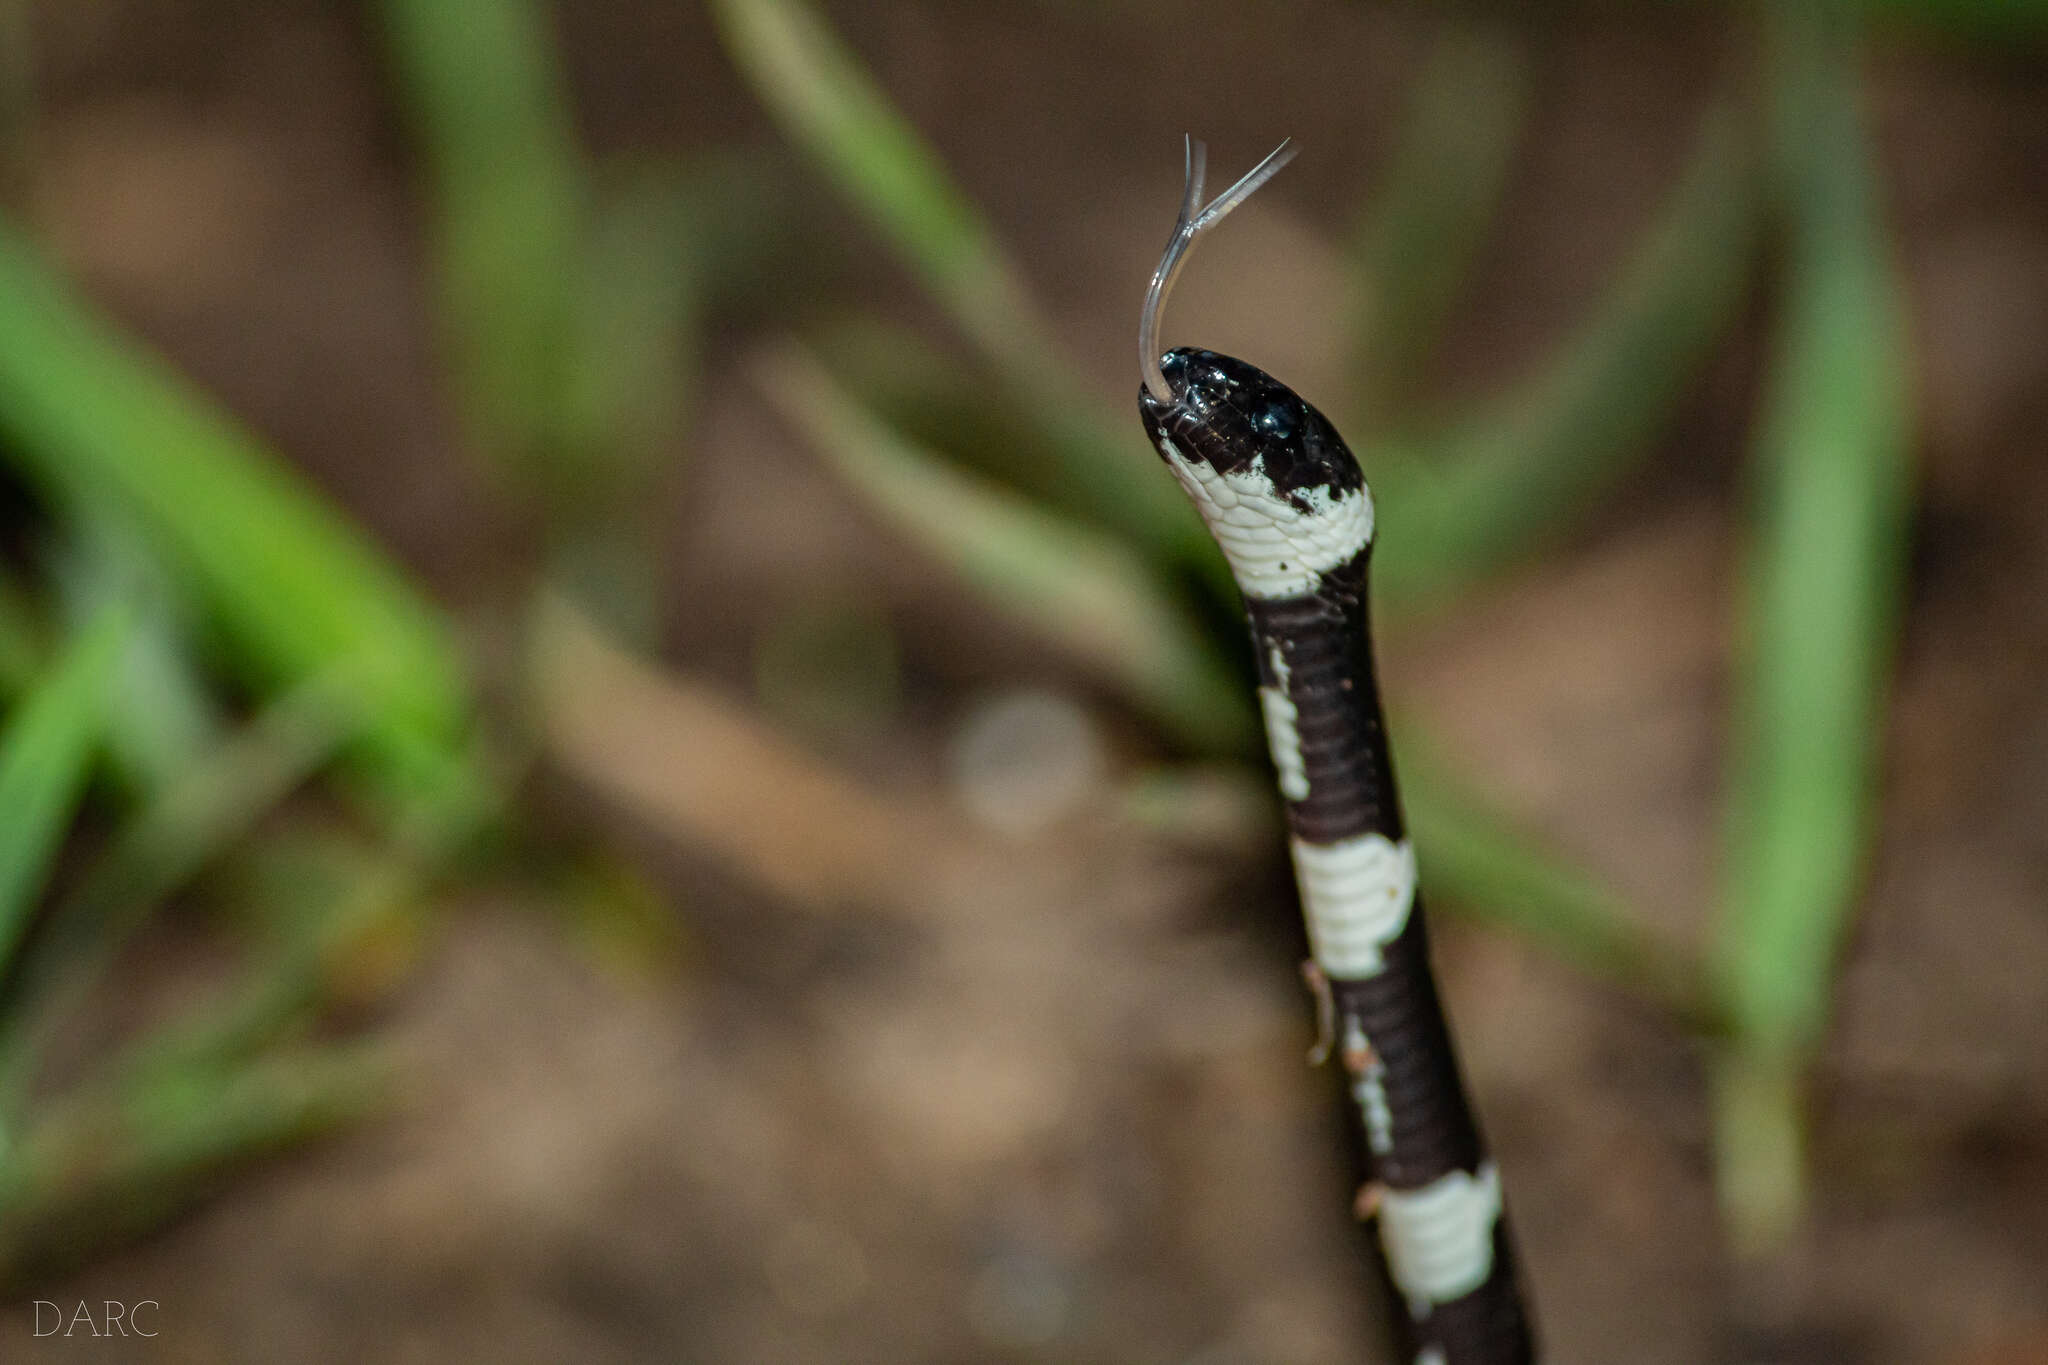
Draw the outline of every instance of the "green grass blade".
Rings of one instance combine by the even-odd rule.
[[[47,872],[79,798],[105,726],[107,691],[132,627],[126,612],[107,610],[84,630],[8,717],[0,736],[0,810],[7,814],[0,826],[0,974],[9,968]]]
[[[1714,1026],[1703,972],[1691,953],[1646,929],[1619,897],[1517,830],[1470,795],[1418,743],[1401,742],[1404,806],[1423,864],[1423,883],[1431,899],[1442,898],[1474,922],[1511,933],[1592,977],[1649,1000],[1698,1027]],[[1396,727],[1412,737],[1414,725]]]
[[[805,330],[804,345],[877,418],[915,442],[941,452],[958,467],[1049,506],[1074,512],[1062,468],[1061,434],[1053,430],[1028,395],[1004,385],[992,384],[972,353],[917,329],[869,313],[832,318]],[[1134,415],[1125,434],[1127,443],[1145,454],[1150,452]]]
[[[705,289],[700,248],[713,224],[704,202],[723,168],[659,161],[609,175],[594,200],[563,358],[562,461],[548,476],[549,579],[640,647],[652,648],[662,617],[660,560],[669,501],[661,491],[677,470],[677,452],[684,448],[702,340]]]
[[[937,456],[908,442],[874,419],[806,353],[791,345],[771,354],[759,368],[760,383],[788,419],[802,431],[841,477],[899,532],[1036,636],[1116,683],[1176,737],[1200,749],[1244,752],[1256,741],[1257,731],[1243,685],[1143,561],[1116,542],[962,473]]]
[[[392,1067],[386,1056],[361,1044],[278,1053],[250,1066],[145,1070],[129,1073],[60,1105],[0,1159],[0,1287],[18,1291],[30,1280],[74,1267],[108,1245],[148,1232],[211,1191],[224,1171],[333,1129],[367,1114],[389,1092]]]
[[[1722,1198],[1739,1248],[1761,1250],[1786,1237],[1802,1211],[1798,1075],[1825,1031],[1838,953],[1848,930],[1874,825],[1878,757],[1909,534],[1912,435],[1903,291],[1880,215],[1873,156],[1861,125],[1858,59],[1853,40],[1787,8],[1773,25],[1772,144],[1787,230],[1783,300],[1756,447],[1758,494],[1745,609],[1745,650],[1738,677],[1734,754],[1727,809],[1727,868],[1716,953],[1720,989],[1736,1029],[1734,1050],[1719,1072]]]
[[[301,1032],[339,999],[361,998],[389,985],[410,962],[419,938],[419,913],[432,873],[397,847],[335,844],[328,875],[317,876],[276,925],[277,938],[257,953],[235,988],[189,1011],[186,1016],[135,1041],[119,1064],[125,1069],[155,1071],[234,1067],[251,1060],[282,1037]]]
[[[729,50],[744,77],[792,137],[922,277],[962,327],[991,357],[1031,351],[1034,364],[1052,349],[1053,328],[1042,317],[1016,269],[968,197],[949,181],[939,160],[817,14],[796,0],[714,0],[713,8]]]
[[[1494,220],[1526,122],[1531,65],[1512,27],[1484,19],[1452,17],[1415,79],[1402,128],[1383,182],[1376,189],[1364,216],[1354,263],[1353,371],[1358,383],[1345,406],[1354,437],[1386,426],[1410,394]]]
[[[107,606],[118,604],[131,611],[135,622],[111,687],[106,745],[110,772],[128,793],[147,794],[171,780],[217,738],[223,726],[218,704],[190,648],[186,604],[177,599],[179,585],[137,531],[117,523],[106,504],[74,504],[63,512],[67,533],[53,555],[51,576],[67,616],[74,621],[89,620]]]
[[[609,177],[592,219],[568,377],[569,422],[607,463],[607,484],[641,493],[651,476],[664,469],[685,429],[697,367],[703,293],[699,241],[714,232],[714,210],[704,201],[723,186],[722,164],[683,166],[660,161]]]
[[[454,754],[469,723],[470,704],[460,658],[446,624],[375,548],[278,458],[146,352],[100,321],[9,227],[0,223],[0,437],[0,451],[55,501],[105,502],[144,533],[206,611],[215,632],[259,688],[290,684],[336,667],[353,666],[371,720],[363,746],[384,794],[407,802],[431,799],[467,808],[483,798]]]
[[[29,688],[47,656],[47,631],[39,608],[21,583],[9,573],[0,569],[0,700],[11,701]]]
[[[337,754],[361,729],[362,717],[345,677],[315,678],[282,697],[213,749],[128,819],[53,912],[22,960],[0,1016],[0,1113],[16,1109],[46,1043],[72,1018],[121,946],[151,910],[250,833],[257,821]]]
[[[583,270],[582,235],[587,196],[546,8],[540,0],[381,0],[379,8],[389,53],[429,171],[433,233],[445,331],[472,433],[495,455],[512,460],[547,492],[575,493],[578,456],[560,427],[565,414],[576,288]]]
[[[1192,510],[1170,480],[1161,480],[1131,418],[1103,413],[1060,355],[1055,336],[1012,262],[966,195],[949,180],[939,160],[830,29],[801,0],[716,0],[713,7],[733,60],[771,114],[919,276],[1002,382],[1026,394],[1054,439],[1067,506],[1093,523],[1119,531],[1156,556],[1215,569],[1220,563]]]
[[[1648,449],[1680,396],[1740,311],[1754,254],[1758,198],[1753,154],[1733,112],[1722,108],[1707,117],[1693,159],[1655,224],[1586,323],[1544,368],[1478,419],[1426,441],[1406,460],[1373,475],[1388,534],[1376,557],[1375,575],[1385,599],[1399,608],[1423,606],[1539,545],[1616,483]]]

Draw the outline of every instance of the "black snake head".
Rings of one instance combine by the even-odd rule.
[[[1275,493],[1305,512],[1309,507],[1303,495],[1318,488],[1338,495],[1365,487],[1361,469],[1328,419],[1293,391],[1250,363],[1206,350],[1180,347],[1163,356],[1160,367],[1174,397],[1164,403],[1141,385],[1139,409],[1148,434],[1164,459],[1172,463],[1169,446],[1184,457],[1201,460],[1220,475],[1263,474]]]

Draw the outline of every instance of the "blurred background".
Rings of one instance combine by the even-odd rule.
[[[1134,420],[1136,311],[1180,197],[1182,133],[1206,138],[1218,186],[1291,134],[1301,157],[1199,252],[1167,315],[1166,340],[1237,353],[1285,379],[1348,433],[1376,490],[1379,660],[1449,1000],[1553,1359],[1589,1362],[2048,1362],[2048,537],[2048,8],[2016,0],[1868,0],[1868,4],[819,4],[801,0],[0,0],[0,1357],[10,1361],[1095,1361],[1225,1365],[1394,1359],[1336,1080],[1312,1069],[1302,942],[1228,577]],[[155,1337],[86,1340],[74,1306],[147,1301]]]

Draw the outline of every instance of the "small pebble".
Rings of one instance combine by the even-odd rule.
[[[829,1317],[854,1307],[866,1293],[870,1279],[866,1255],[858,1241],[842,1228],[807,1220],[795,1220],[778,1229],[766,1246],[766,1273],[771,1291],[786,1310],[808,1317]]]
[[[1109,764],[1097,728],[1087,713],[1069,697],[1043,690],[1019,690],[995,694],[976,703],[957,727],[948,753],[951,779],[959,799],[976,823],[1008,838],[1027,839],[1071,818],[1100,796]]]
[[[1073,1293],[1063,1268],[1043,1256],[1015,1251],[995,1257],[975,1279],[970,1289],[966,1312],[976,1333],[992,1347],[1011,1351],[1044,1346],[1063,1336],[1071,1326]]]

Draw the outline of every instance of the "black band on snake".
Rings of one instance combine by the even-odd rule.
[[[1153,278],[1141,325],[1141,417],[1155,448],[1198,507],[1245,598],[1258,663],[1260,699],[1291,835],[1291,850],[1314,959],[1330,993],[1341,1054],[1372,1166],[1359,1211],[1375,1217],[1390,1279],[1407,1306],[1416,1365],[1509,1365],[1536,1359],[1517,1281],[1499,1181],[1468,1102],[1432,972],[1412,847],[1404,831],[1376,687],[1368,631],[1368,565],[1374,538],[1374,504],[1358,464],[1328,420],[1295,393],[1250,364],[1203,350],[1158,351],[1159,310],[1193,240],[1277,171],[1291,153],[1287,143],[1213,204],[1202,208],[1202,144],[1189,142],[1187,191],[1175,234]]]

